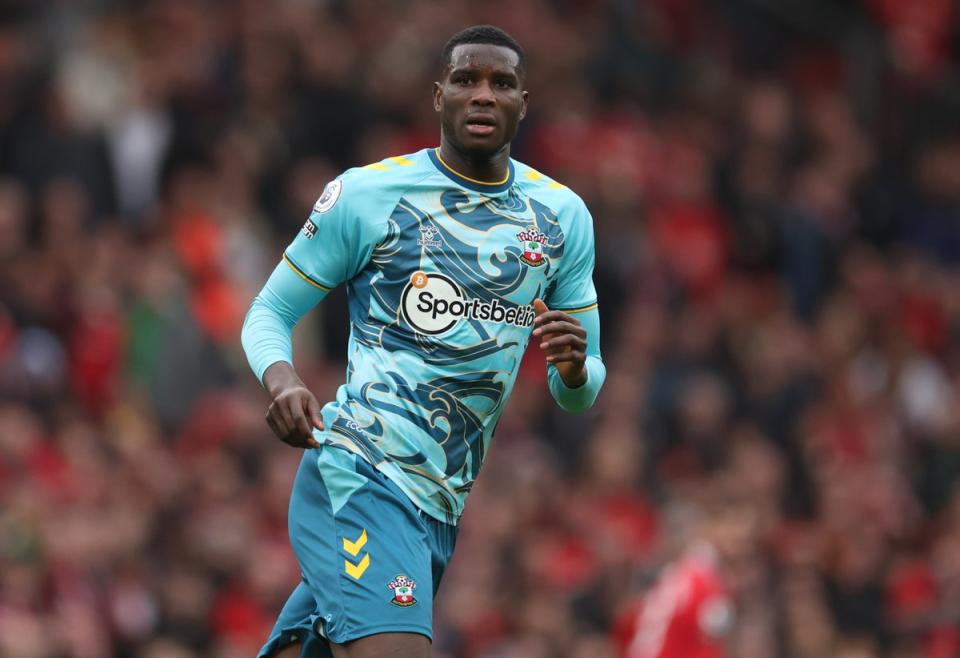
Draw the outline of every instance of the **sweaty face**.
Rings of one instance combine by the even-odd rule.
[[[519,57],[511,48],[486,44],[466,44],[455,47],[451,55],[451,61],[443,80],[435,85],[434,94],[435,108],[440,111],[444,137],[457,149],[468,154],[484,155],[496,153],[513,139],[527,106],[527,93],[521,89],[522,79],[518,69]]]

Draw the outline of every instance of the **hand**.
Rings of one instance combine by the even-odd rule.
[[[290,446],[301,448],[318,448],[321,444],[312,436],[313,428],[324,430],[320,414],[320,406],[316,398],[305,386],[289,363],[281,361],[271,365],[265,372],[263,378],[264,384],[273,399],[267,411],[266,418],[267,423],[275,435]]]
[[[555,310],[551,311],[541,299],[535,299],[534,306],[537,316],[534,321],[536,326],[533,332],[534,337],[540,338],[540,348],[545,353],[547,362],[555,365],[565,384],[572,389],[585,384],[587,377],[585,365],[587,344],[587,333],[576,318],[562,311]]]

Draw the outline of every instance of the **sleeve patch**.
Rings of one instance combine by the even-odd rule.
[[[327,184],[323,192],[313,207],[313,212],[320,214],[328,211],[334,207],[340,197],[343,185],[341,180],[337,179]]]
[[[302,228],[301,231],[305,238],[309,240],[313,238],[317,231],[317,226],[312,220],[308,218]]]

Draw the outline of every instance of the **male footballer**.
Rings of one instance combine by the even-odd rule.
[[[288,445],[306,449],[292,489],[288,531],[302,576],[259,655],[263,657],[426,658],[430,655],[433,599],[455,544],[458,522],[516,378],[521,357],[532,335],[546,358],[550,393],[561,407],[575,413],[591,407],[605,379],[605,369],[600,356],[592,219],[582,200],[568,188],[510,157],[510,144],[527,110],[525,53],[513,38],[493,26],[476,26],[455,34],[442,50],[442,78],[433,86],[433,103],[441,124],[440,146],[348,170],[326,186],[307,220],[249,310],[241,338],[251,366],[272,398],[266,419],[273,432]],[[346,382],[323,408],[294,371],[290,333],[297,321],[341,282],[347,286],[351,326]]]

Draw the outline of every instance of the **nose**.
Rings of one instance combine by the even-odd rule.
[[[479,105],[492,105],[496,103],[496,97],[488,80],[480,80],[474,88],[474,93],[471,99],[472,103]]]

